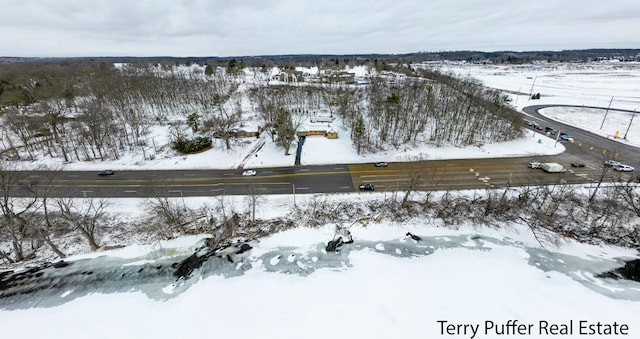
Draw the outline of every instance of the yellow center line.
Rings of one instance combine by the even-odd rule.
[[[179,184],[175,183],[173,184],[152,185],[134,184],[126,184],[104,185],[93,185],[89,184],[85,185],[82,185],[82,187],[100,187],[104,188],[115,187],[151,187],[155,186],[160,187],[209,187],[222,186],[241,185],[245,187],[246,183],[220,183],[198,184]],[[291,185],[291,182],[255,182],[256,185]],[[63,184],[59,185],[52,185],[58,187],[77,187],[76,185]]]

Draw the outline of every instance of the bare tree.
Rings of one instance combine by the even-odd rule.
[[[234,130],[240,122],[241,116],[236,109],[228,110],[221,104],[206,116],[209,117],[203,122],[203,126],[212,132],[214,137],[218,137],[223,139],[227,150],[231,148],[230,140],[233,135]],[[239,107],[238,105],[233,107]]]
[[[256,208],[259,203],[262,199],[262,196],[260,191],[261,187],[257,186],[254,182],[249,188],[249,191],[247,196],[246,197],[248,203],[251,211],[251,218],[252,224],[255,224],[255,220]]]
[[[590,202],[594,201],[599,189],[604,181],[605,177],[611,168],[611,165],[608,164],[608,162],[613,160],[612,158],[608,158],[605,153],[604,155],[603,153],[603,160],[599,178],[596,185],[589,199]]]
[[[146,200],[145,204],[157,219],[153,225],[152,230],[165,239],[172,239],[178,234],[185,234],[187,230],[186,226],[192,221],[193,211],[187,207],[184,201],[177,198],[169,197],[173,194],[182,192],[171,189],[171,179],[165,178],[159,178],[153,185],[153,197]]]
[[[409,167],[407,172],[408,178],[405,194],[402,200],[401,206],[406,207],[408,203],[409,198],[412,192],[418,188],[418,186],[422,184],[424,174],[422,168],[424,165],[424,160],[421,157],[410,160]]]
[[[58,210],[62,217],[72,225],[74,230],[78,231],[87,241],[92,251],[99,249],[100,245],[96,242],[96,237],[104,221],[105,213],[104,209],[107,205],[107,199],[97,199],[87,198],[79,200],[72,198],[57,198],[56,203],[58,206]]]
[[[26,257],[23,245],[25,239],[33,236],[33,228],[29,219],[35,208],[38,200],[29,180],[26,175],[21,172],[16,171],[16,168],[0,161],[0,213],[0,231],[3,238],[6,236],[11,243],[15,262],[23,261]]]
[[[616,184],[617,191],[620,192],[620,196],[621,198],[636,216],[640,217],[640,184],[633,182],[632,177],[626,182],[620,182]]]
[[[57,219],[51,215],[49,207],[49,199],[51,191],[54,186],[54,181],[57,177],[61,169],[56,169],[52,171],[50,169],[44,177],[43,188],[40,193],[41,197],[41,203],[43,215],[42,221],[38,223],[35,227],[38,233],[43,240],[56,255],[60,258],[65,258],[66,256],[54,242],[51,237],[51,233],[54,228],[54,223],[51,219]]]

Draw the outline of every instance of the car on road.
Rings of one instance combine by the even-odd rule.
[[[573,167],[581,168],[586,167],[586,164],[582,162],[572,162],[570,165]]]
[[[376,168],[377,167],[387,167],[388,165],[388,163],[386,162],[378,162],[374,164]]]
[[[614,160],[608,160],[604,162],[604,165],[610,167],[621,165],[623,164],[618,161]]]
[[[556,135],[556,133],[557,133],[555,129],[551,127],[546,127],[545,130],[545,132],[550,134],[551,135]]]
[[[100,172],[97,174],[100,176],[107,176],[115,174],[116,173],[112,170],[104,170]]]
[[[375,187],[374,185],[369,183],[364,183],[366,184],[360,184],[359,187],[360,191],[375,191]]]
[[[535,127],[538,126],[538,123],[532,120],[526,120],[526,125],[531,127]]]
[[[539,162],[532,161],[528,163],[528,167],[534,169],[542,168],[542,166],[543,164]]]
[[[620,165],[616,165],[612,166],[613,169],[617,171],[624,172],[632,172],[634,169],[634,167],[628,165],[622,164],[618,164]]]
[[[570,135],[564,132],[561,132],[560,135],[560,139],[567,141],[574,141],[573,137]]]
[[[242,176],[254,176],[256,175],[256,171],[252,169],[248,169],[248,170],[243,171]]]

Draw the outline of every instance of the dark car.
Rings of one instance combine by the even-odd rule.
[[[115,172],[112,170],[104,170],[98,173],[99,176],[104,176],[113,175]]]
[[[375,167],[387,167],[388,165],[388,163],[386,162],[377,162],[376,164],[375,162]]]
[[[586,167],[586,164],[582,162],[572,162],[571,165],[572,167],[583,168],[581,167]]]
[[[546,127],[545,130],[545,132],[551,134],[551,135],[555,135],[556,134],[556,130],[554,128],[550,127]]]
[[[375,191],[375,186],[373,184],[367,183],[365,184],[363,184],[359,185],[360,192],[361,191]]]

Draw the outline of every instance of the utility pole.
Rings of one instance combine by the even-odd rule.
[[[613,95],[610,101],[607,109],[604,116],[602,123],[600,127],[600,130],[602,130],[604,124],[609,110],[611,106],[612,102],[614,98],[614,96]]]
[[[634,118],[637,113],[636,114],[636,110],[634,110],[634,112],[632,114],[631,119],[624,136],[624,139],[627,140],[627,135],[628,133]]]
[[[531,98],[532,94],[535,83],[537,79],[537,76],[535,76],[531,87],[528,99],[528,102]]]

